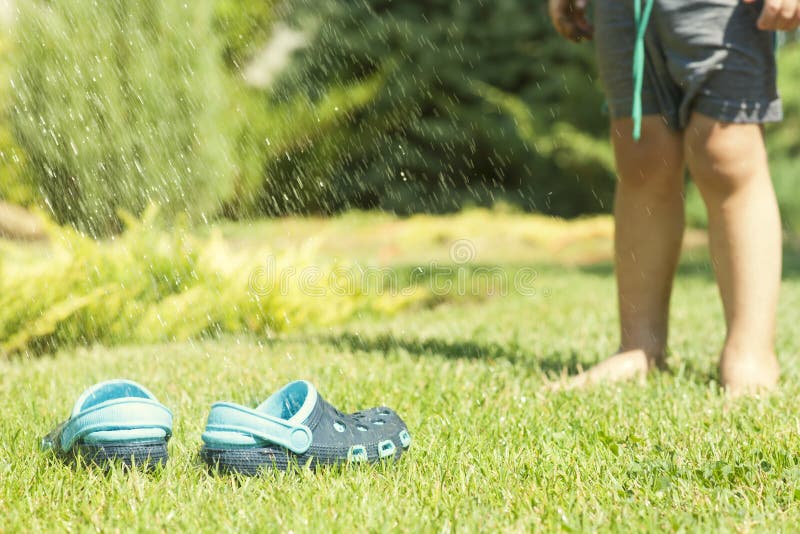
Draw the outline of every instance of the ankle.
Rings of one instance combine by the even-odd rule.
[[[722,353],[719,366],[721,383],[726,389],[735,394],[756,392],[763,389],[770,389],[777,384],[780,373],[780,368],[774,352],[771,348],[759,349],[726,346]]]
[[[666,368],[667,352],[665,347],[655,346],[647,346],[640,344],[621,344],[618,353],[626,353],[639,352],[643,353],[647,361],[648,367],[649,370],[662,369]]]
[[[776,362],[775,350],[771,347],[756,347],[730,346],[726,345],[723,349],[720,356],[720,367],[727,365],[739,365],[751,367],[757,367],[761,365],[774,365]]]

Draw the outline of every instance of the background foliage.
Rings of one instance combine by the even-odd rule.
[[[0,126],[0,196],[16,202],[46,206],[59,219],[98,234],[120,229],[117,207],[138,215],[151,200],[165,205],[165,213],[186,212],[199,219],[222,215],[237,218],[294,213],[331,213],[350,208],[379,208],[399,213],[451,211],[470,204],[513,203],[525,209],[566,216],[608,211],[614,182],[602,96],[595,74],[592,46],[568,44],[551,30],[544,5],[522,0],[455,2],[440,0],[322,0],[291,2],[231,0],[203,0],[191,4],[123,1],[54,3],[38,1],[22,3],[13,38],[3,42],[14,62],[5,68],[15,85],[3,89],[13,102]],[[800,45],[791,42],[779,52],[787,121],[769,129],[774,175],[787,228],[800,228],[800,206],[794,198],[798,180],[791,167],[800,153],[800,94],[790,88],[800,75]],[[276,24],[303,30],[307,42],[269,88],[249,85],[242,73],[276,38]],[[704,225],[703,205],[690,189],[688,217],[695,225]]]
[[[116,209],[122,207],[139,214],[150,202],[158,202],[174,212],[185,212],[198,217],[216,214],[220,198],[229,193],[231,157],[225,121],[226,82],[221,65],[219,41],[212,31],[214,1],[207,0],[185,3],[118,0],[77,0],[69,2],[22,2],[17,23],[12,120],[15,137],[26,155],[27,177],[59,221],[67,221],[95,235],[119,229]]]
[[[0,357],[18,353],[34,354],[72,345],[144,343],[194,339],[228,333],[247,332],[266,337],[289,328],[337,323],[359,314],[384,315],[417,304],[427,304],[432,296],[428,288],[407,284],[408,290],[399,296],[379,286],[380,280],[363,280],[352,265],[315,255],[313,250],[295,247],[275,252],[261,242],[259,246],[236,247],[216,232],[205,236],[193,232],[180,222],[169,225],[155,206],[149,206],[140,220],[121,212],[126,229],[113,240],[96,241],[68,227],[49,225],[51,246],[46,250],[0,240]],[[313,273],[300,281],[300,274],[290,279],[286,273]]]
[[[612,181],[608,149],[594,142],[604,136],[606,120],[600,112],[603,100],[593,80],[592,52],[589,47],[574,47],[554,38],[543,5],[517,0],[486,2],[347,0],[295,3],[288,17],[316,30],[314,38],[275,90],[278,99],[304,90],[314,102],[324,101],[326,87],[338,87],[378,75],[382,83],[373,98],[346,122],[296,157],[276,162],[270,172],[311,184],[321,175],[331,179],[323,205],[387,209],[402,213],[424,210],[453,210],[467,203],[490,204],[502,199],[547,212],[569,215],[604,209]],[[298,188],[286,204],[306,205],[308,196]]]

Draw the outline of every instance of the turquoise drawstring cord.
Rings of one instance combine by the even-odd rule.
[[[633,140],[638,141],[641,136],[642,108],[642,93],[645,63],[645,36],[654,3],[654,0],[645,0],[644,10],[641,4],[642,0],[634,0],[634,9],[636,29],[636,36],[633,61],[633,73],[634,87],[632,116],[634,124],[633,129]]]

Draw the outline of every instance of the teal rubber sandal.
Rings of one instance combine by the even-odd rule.
[[[167,442],[171,436],[173,419],[171,411],[161,404],[151,392],[141,385],[129,380],[116,379],[99,383],[84,391],[74,405],[69,419],[60,424],[42,440],[42,449],[51,451],[66,460],[74,460],[79,456],[87,462],[106,467],[113,461],[121,462],[125,467],[138,466],[150,471],[165,463],[168,457]]]
[[[274,469],[284,471],[297,467],[313,468],[346,464],[374,463],[385,460],[398,460],[410,446],[411,438],[406,425],[396,412],[387,407],[379,407],[348,414],[343,413],[323,399],[312,384],[302,380],[289,383],[254,409],[229,402],[217,402],[212,406],[202,438],[201,458],[210,467],[224,473],[236,473],[253,476],[264,470]]]

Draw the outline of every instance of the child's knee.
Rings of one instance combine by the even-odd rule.
[[[618,154],[617,158],[618,180],[618,188],[627,194],[645,197],[655,200],[673,200],[681,197],[684,189],[683,171],[681,166],[665,160],[658,151],[644,151],[637,155],[630,155]]]
[[[624,125],[612,131],[626,132],[614,138],[615,157],[620,188],[627,193],[658,198],[673,198],[683,193],[683,158],[680,138],[660,123],[657,128],[651,128],[647,136],[636,142],[631,139]]]
[[[685,134],[685,149],[686,159],[692,178],[704,196],[712,195],[725,197],[733,194],[757,180],[769,177],[766,154],[761,126],[754,124],[726,124],[696,113],[692,118]]]

